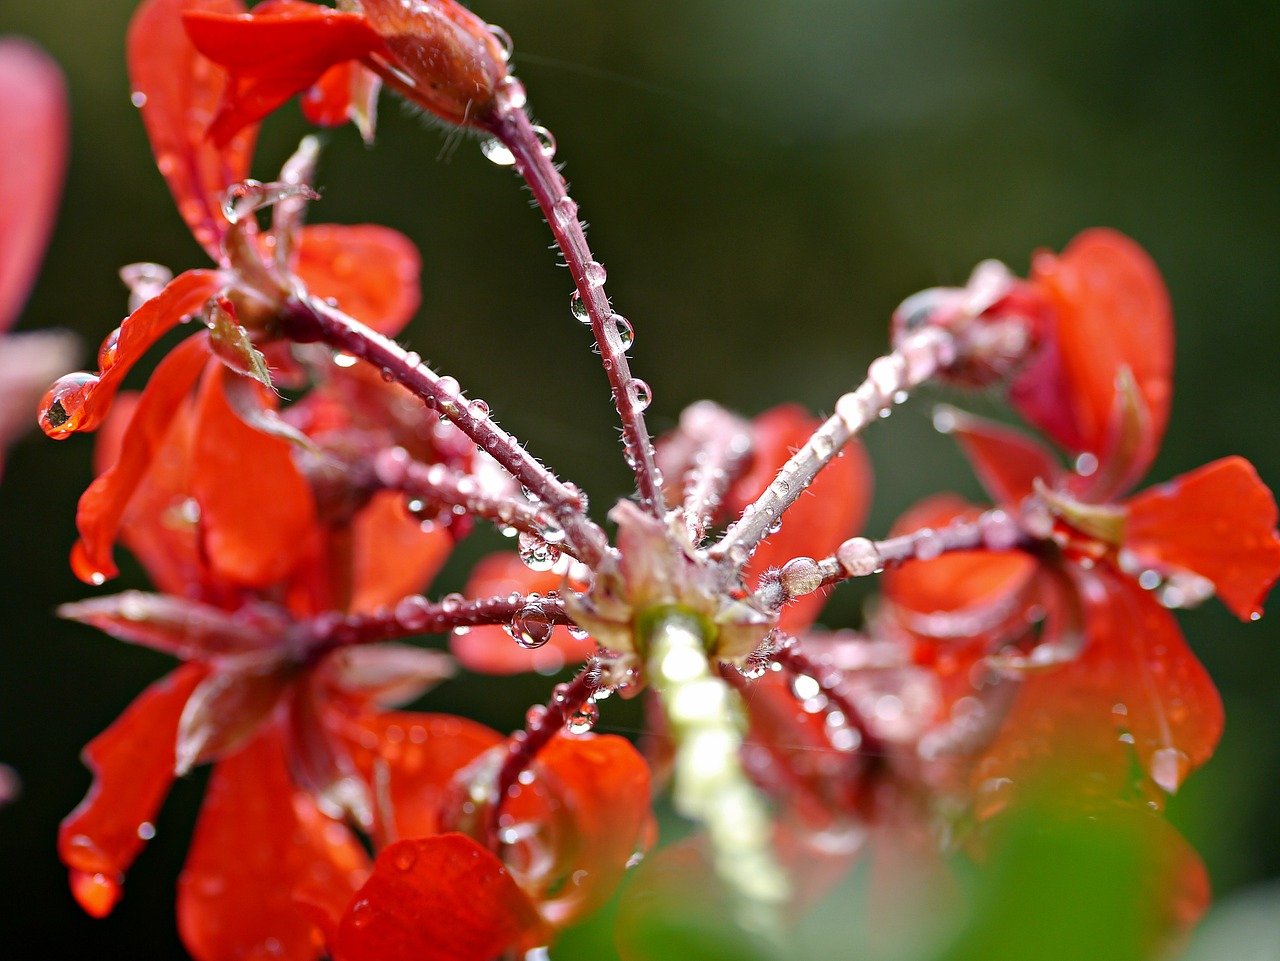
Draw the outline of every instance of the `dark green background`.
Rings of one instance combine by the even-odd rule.
[[[1081,228],[1106,223],[1137,237],[1163,268],[1175,304],[1179,358],[1171,430],[1151,476],[1160,480],[1231,452],[1249,457],[1269,483],[1280,484],[1274,332],[1280,213],[1277,179],[1280,7],[1267,0],[1083,0],[1016,3],[1009,0],[561,0],[489,0],[478,12],[509,29],[536,116],[553,130],[617,307],[635,323],[634,371],[653,386],[652,426],[664,431],[687,403],[707,396],[749,414],[789,398],[823,411],[884,347],[889,312],[913,290],[963,280],[976,261],[996,256],[1023,272],[1034,247],[1060,247]],[[627,487],[607,392],[584,329],[568,316],[569,283],[513,175],[484,161],[472,139],[453,144],[384,97],[377,148],[368,151],[349,128],[330,135],[313,220],[386,223],[411,235],[424,253],[424,306],[409,335],[412,346],[489,405],[540,457],[591,492],[598,517]],[[171,894],[200,792],[200,778],[179,785],[112,918],[92,923],[73,907],[54,849],[56,824],[88,787],[76,752],[166,666],[163,659],[52,619],[55,604],[90,594],[67,570],[76,497],[90,479],[88,439],[57,444],[31,436],[12,452],[0,497],[5,541],[0,579],[0,758],[20,770],[26,790],[0,817],[0,917],[7,944],[39,944],[38,956],[106,953],[133,958],[177,957]],[[70,81],[74,130],[71,166],[58,229],[21,327],[71,326],[85,337],[85,359],[125,312],[118,266],[153,259],[180,270],[206,260],[175,213],[129,99],[122,47],[130,0],[5,0],[0,30],[33,36],[62,63]],[[1241,626],[1214,602],[1180,620],[1225,695],[1229,726],[1218,755],[1171,804],[1172,817],[1201,850],[1222,893],[1279,875],[1276,620]],[[948,441],[931,433],[925,396],[870,432],[878,489],[870,530],[880,534],[912,500],[942,487],[977,492]],[[505,680],[450,685],[427,702],[433,709],[467,711],[509,729],[544,685]],[[266,126],[254,174],[269,179],[304,129],[292,105]],[[863,594],[840,592],[823,619],[833,625],[855,623]],[[632,727],[609,701],[601,730]],[[466,564],[456,565],[440,589],[457,587]],[[113,588],[144,584],[130,571]]]

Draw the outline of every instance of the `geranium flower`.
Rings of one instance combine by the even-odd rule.
[[[1154,458],[1168,416],[1173,337],[1167,294],[1153,264],[1134,242],[1112,231],[1092,230],[1077,237],[1060,256],[1039,253],[1020,296],[1037,303],[1044,325],[1031,370],[1013,381],[1013,403],[1073,456],[1073,470],[1063,470],[1049,450],[1009,428],[945,410],[939,424],[957,436],[982,481],[1002,509],[1019,517],[1029,539],[1017,553],[973,551],[908,563],[885,579],[895,621],[933,643],[956,680],[954,701],[965,700],[957,714],[981,709],[967,680],[977,658],[1002,673],[1058,665],[1051,671],[1027,674],[1003,732],[974,774],[985,794],[998,794],[1016,769],[1079,753],[1091,771],[1105,770],[1102,793],[1128,784],[1129,750],[1156,784],[1172,794],[1190,770],[1208,759],[1221,733],[1222,709],[1216,690],[1165,607],[1190,604],[1213,592],[1242,620],[1260,616],[1262,599],[1280,572],[1275,500],[1246,460],[1227,457],[1147,491],[1124,498]],[[922,505],[908,523],[938,527],[969,510],[953,500]],[[978,646],[947,653],[947,635],[979,638]],[[1025,618],[1028,611],[1047,618],[1042,637]],[[945,737],[932,746],[945,752]]]
[[[67,110],[64,80],[57,66],[35,46],[16,38],[0,38],[0,127],[6,132],[0,143],[0,335],[5,335],[16,321],[33,282],[54,222],[66,162]],[[0,471],[6,447],[30,426],[30,413],[49,379],[72,363],[76,340],[66,332],[40,331],[0,336]]]
[[[169,281],[153,267],[134,271],[136,308],[101,345],[98,372],[66,375],[50,389],[41,407],[41,427],[55,439],[94,429],[102,422],[127,371],[166,330],[197,312],[210,328],[183,342],[155,369],[133,419],[119,460],[83,494],[77,519],[82,538],[73,551],[73,568],[81,578],[98,584],[116,572],[111,550],[122,513],[186,393],[214,368],[224,366],[248,377],[218,378],[240,419],[252,420],[259,429],[243,434],[241,450],[217,446],[217,427],[196,430],[195,469],[205,510],[221,514],[226,523],[214,526],[225,540],[212,553],[221,573],[258,586],[276,581],[297,558],[316,517],[312,497],[283,471],[263,470],[253,486],[222,483],[218,460],[249,455],[267,464],[289,459],[289,444],[270,410],[275,400],[250,382],[271,383],[267,359],[258,348],[269,343],[280,314],[300,291],[317,298],[331,298],[381,332],[396,332],[417,309],[419,260],[412,243],[396,232],[375,225],[301,227],[306,173],[314,159],[314,145],[304,147],[276,185],[245,181],[256,129],[244,130],[219,148],[209,144],[196,117],[210,114],[226,86],[225,73],[195,52],[180,25],[183,10],[238,9],[230,0],[148,0],[136,13],[129,31],[129,64],[134,91],[160,168],[192,233],[219,265],[214,269],[190,270]],[[260,233],[253,212],[265,204],[275,204],[272,228]],[[260,512],[253,518],[244,510],[250,500]]]
[[[299,0],[268,0],[248,14],[227,12],[210,7],[188,13],[183,20],[199,52],[227,68],[232,78],[208,132],[217,143],[227,143],[240,129],[263,118],[293,96],[306,91],[302,104],[310,119],[328,124],[356,118],[368,136],[375,75],[435,116],[455,125],[468,126],[484,118],[508,73],[506,49],[487,24],[454,0],[428,0],[407,4],[394,0],[354,0],[335,10]]]

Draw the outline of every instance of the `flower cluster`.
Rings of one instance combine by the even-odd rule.
[[[205,762],[214,766],[178,890],[179,932],[200,961],[253,957],[472,961],[537,952],[624,890],[617,941],[624,957],[651,957],[643,931],[662,914],[725,911],[734,927],[771,940],[870,849],[904,851],[936,872],[956,849],[979,857],[993,826],[1049,781],[1081,812],[1148,815],[1213,753],[1223,723],[1219,696],[1168,611],[1216,596],[1239,618],[1254,619],[1280,571],[1276,503],[1247,461],[1228,457],[1136,495],[1168,422],[1174,344],[1170,303],[1158,271],[1137,243],[1106,228],[1084,231],[1060,254],[1037,252],[1026,280],[996,262],[981,263],[966,286],[912,295],[892,317],[892,347],[824,421],[788,405],[746,419],[705,400],[684,411],[675,430],[655,441],[644,422],[651,391],[629,368],[632,325],[612,307],[545,130],[530,121],[505,34],[451,0],[346,0],[335,9],[299,0],[144,0],[129,29],[132,93],[179,212],[214,264],[173,275],[153,263],[125,268],[132,312],[102,342],[96,371],[64,375],[47,392],[38,419],[52,438],[98,429],[97,476],[80,500],[72,569],[95,586],[114,576],[117,542],[139,561],[155,587],[65,604],[61,614],[180,661],[84,749],[94,785],[63,824],[58,846],[78,902],[96,917],[111,912],[173,780]],[[461,388],[393,340],[418,308],[418,254],[405,237],[379,226],[305,225],[319,144],[309,136],[274,181],[249,180],[257,124],[296,94],[311,122],[372,130],[384,84],[447,124],[479,133],[488,159],[513,167],[531,191],[573,276],[572,314],[592,330],[619,415],[637,494],[611,508],[612,536],[590,513],[584,492],[550,472]],[[996,391],[1061,454],[1013,428],[942,408],[936,425],[958,440],[996,506],[983,509],[942,494],[910,510],[885,539],[862,536],[872,472],[857,435],[927,383]],[[461,669],[485,674],[575,670],[506,737],[464,717],[400,709]],[[1196,856],[1169,833],[1156,897],[1167,915],[1152,941],[1186,930],[1208,894]],[[462,594],[423,595],[456,544],[480,522],[517,536],[519,551],[483,559]],[[860,633],[813,626],[828,587],[883,572],[883,591]],[[647,698],[652,729],[643,746],[591,730],[610,695]],[[196,316],[202,322],[159,361],[140,394],[121,392],[124,377],[166,332]],[[651,794],[667,792],[695,837],[660,845]],[[405,642],[448,635],[450,652]]]

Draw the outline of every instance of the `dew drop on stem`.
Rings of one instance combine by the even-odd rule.
[[[623,351],[630,350],[634,343],[634,331],[632,326],[626,318],[619,314],[612,314],[610,320],[616,330],[620,346]]]
[[[592,288],[597,288],[601,287],[605,284],[607,277],[607,271],[603,264],[596,261],[588,261],[584,267],[584,274],[587,285]]]
[[[509,631],[519,646],[525,649],[534,649],[544,646],[551,638],[554,626],[550,617],[540,604],[532,603],[521,608],[512,619]]]
[[[498,138],[487,138],[481,142],[481,150],[486,159],[498,166],[511,166],[515,164],[515,156]]]
[[[575,290],[571,297],[571,312],[573,317],[581,323],[590,325],[591,321],[590,315],[586,304],[582,299],[579,293]]]
[[[644,411],[651,404],[652,394],[649,385],[644,381],[638,378],[634,378],[627,383],[627,393],[637,410]]]
[[[585,734],[591,731],[599,718],[599,710],[594,697],[590,697],[582,705],[569,716],[566,722],[566,726],[570,733],[577,734]]]

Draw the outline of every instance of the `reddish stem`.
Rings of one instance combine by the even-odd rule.
[[[603,268],[592,256],[578,216],[577,204],[567,195],[566,183],[544,151],[536,131],[522,107],[498,111],[484,125],[514,155],[516,168],[529,187],[550,228],[572,276],[581,302],[586,308],[623,428],[623,440],[628,462],[634,473],[641,502],[654,516],[661,518],[666,512],[652,441],[642,413],[649,400],[637,396],[628,361],[603,284]]]

